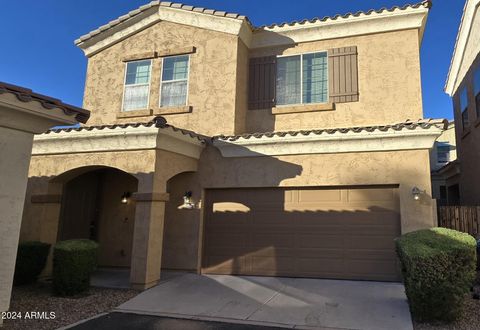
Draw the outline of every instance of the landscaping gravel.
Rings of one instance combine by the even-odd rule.
[[[21,319],[11,320],[4,320],[4,329],[8,330],[27,329],[43,330],[52,329],[68,325],[104,312],[110,311],[114,308],[137,295],[140,292],[133,290],[98,288],[90,288],[89,293],[79,296],[70,298],[56,297],[52,295],[51,284],[47,283],[35,283],[37,284],[15,287],[13,288],[10,312],[21,312]],[[31,312],[47,312],[42,315],[44,319],[27,319],[27,317],[36,318]],[[50,318],[50,312],[55,312],[55,318]],[[46,316],[51,319],[45,319]]]
[[[434,324],[418,323],[414,322],[414,329],[417,330],[476,330],[480,328],[480,300],[473,300],[470,293],[466,298],[466,303],[464,316],[456,322],[449,324]]]

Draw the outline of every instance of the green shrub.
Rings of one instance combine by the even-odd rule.
[[[462,312],[465,295],[469,290],[475,278],[476,256],[476,243],[474,238],[468,234],[445,228],[433,228],[409,233],[396,240],[397,252],[400,258],[406,291],[413,317],[419,322],[432,321],[444,321],[449,322],[458,318]]]
[[[50,250],[50,244],[37,241],[27,241],[19,243],[15,267],[14,282],[15,285],[20,285],[35,282],[38,276],[45,266]]]
[[[53,287],[55,294],[63,296],[70,296],[87,291],[90,285],[90,276],[92,272],[96,267],[97,254],[98,244],[94,241],[82,239],[70,240],[58,242],[54,248],[53,271]]]

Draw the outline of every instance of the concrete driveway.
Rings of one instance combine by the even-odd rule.
[[[369,282],[294,278],[211,275],[201,275],[181,273],[169,277],[157,286],[142,293],[118,307],[115,311],[204,320],[214,320],[226,322],[309,329],[393,329],[413,329],[412,323],[403,285],[399,283]]]

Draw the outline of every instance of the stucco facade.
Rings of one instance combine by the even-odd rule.
[[[0,188],[2,192],[0,196],[0,245],[2,253],[0,259],[0,312],[8,311],[10,303],[10,296],[14,274],[24,202],[27,185],[27,177],[30,161],[34,134],[38,134],[55,125],[75,124],[79,121],[85,122],[88,118],[88,111],[64,104],[60,101],[47,96],[37,94],[28,89],[0,82]],[[0,321],[0,327],[3,321],[3,317]]]
[[[94,171],[105,171],[102,191],[111,191],[116,197],[104,196],[99,217],[100,265],[125,267],[130,257],[131,282],[134,287],[147,288],[157,284],[161,268],[201,272],[205,226],[206,208],[210,208],[209,190],[216,189],[299,187],[325,189],[389,187],[398,197],[401,233],[436,225],[435,203],[431,195],[429,150],[446,125],[443,121],[417,120],[423,118],[419,50],[430,2],[327,20],[254,28],[245,16],[154,2],[75,41],[88,57],[84,106],[93,109],[89,127],[51,131],[35,139],[21,239],[36,239],[54,243],[61,232],[62,216],[68,206],[68,183],[80,175]],[[353,47],[357,49],[358,101],[280,107],[250,110],[249,97],[252,78],[251,58],[290,55]],[[159,95],[162,66],[165,58],[180,54],[189,54],[187,105],[179,107],[160,107]],[[122,112],[126,60],[151,59],[151,73],[147,108]],[[118,225],[112,237],[124,237],[114,244],[102,235],[102,228]],[[132,198],[122,206],[120,198],[127,188]],[[414,186],[422,191],[420,200],[415,201],[412,196]],[[192,193],[190,204],[185,204],[186,191]],[[132,250],[121,247],[129,244]],[[368,195],[363,200],[368,206]]]
[[[480,147],[478,141],[480,141],[480,114],[480,110],[479,82],[475,75],[480,75],[480,45],[478,41],[480,37],[480,0],[468,0],[465,5],[464,12],[458,34],[455,48],[445,88],[446,93],[452,97],[453,111],[455,120],[456,136],[460,174],[459,182],[460,188],[460,198],[459,202],[463,205],[480,205],[480,182],[477,174],[480,163]],[[461,93],[466,93],[466,104],[462,110],[460,101]],[[468,114],[468,123],[464,125],[463,113]]]

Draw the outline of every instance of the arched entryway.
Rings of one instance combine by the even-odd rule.
[[[98,267],[114,267],[129,268],[131,264],[135,214],[135,202],[131,197],[138,187],[138,180],[132,175],[117,169],[109,167],[85,167],[70,171],[59,176],[55,181],[63,184],[63,189],[60,212],[57,240],[76,239],[91,239],[99,242]]]

